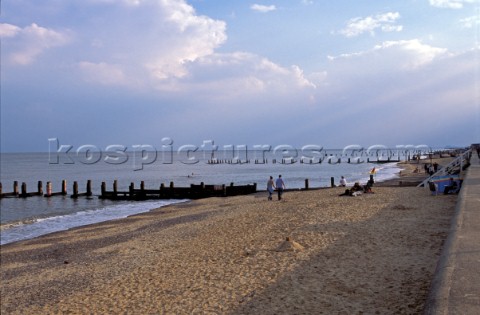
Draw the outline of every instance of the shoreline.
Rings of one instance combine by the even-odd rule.
[[[81,217],[78,217],[79,214],[85,214],[89,213],[90,209],[86,209],[86,210],[69,214],[63,214],[56,216],[50,216],[42,218],[36,218],[20,219],[17,221],[11,221],[2,223],[0,227],[2,233],[2,245],[10,244],[16,242],[24,240],[31,239],[59,231],[63,231],[80,226],[84,226],[92,224],[95,224],[106,221],[102,218],[106,215],[100,213],[96,214],[100,217],[96,220],[90,217],[85,219],[85,223]],[[16,235],[24,235],[11,240],[5,240],[5,236],[9,233]],[[145,210],[141,210],[135,213],[128,214],[129,216],[154,210],[156,207]],[[122,203],[115,205],[110,205],[108,209],[118,208],[120,209],[113,212],[118,212],[122,207]],[[311,190],[330,188],[330,186],[318,186],[308,188]],[[301,191],[305,188],[300,187],[288,189],[285,191]],[[49,227],[48,222],[58,221],[58,226]],[[107,221],[120,219],[123,215],[118,216],[114,216],[107,220]],[[368,176],[361,178],[360,181],[364,181],[368,180]],[[101,211],[108,210],[106,208],[92,209]],[[78,223],[73,225],[69,218],[74,220]],[[398,163],[392,162],[394,163],[389,163],[389,168]],[[266,190],[260,189],[256,191],[261,192]],[[135,203],[140,206],[140,203]],[[173,201],[175,204],[176,200]],[[44,227],[39,227],[39,225]]]
[[[406,176],[401,172],[406,170],[409,166],[416,163],[402,161],[404,162],[393,162],[387,164],[393,165],[401,171],[392,175],[395,177],[386,179],[380,181],[376,181],[375,186],[379,187],[388,186],[394,187],[399,185],[400,179],[405,182]],[[96,224],[107,221],[112,221],[120,219],[122,218],[120,217],[105,220],[92,221],[79,225],[71,225],[67,223],[68,227],[50,228],[43,232],[36,231],[31,234],[35,237],[26,237],[5,243],[1,245],[5,245],[25,240],[32,239],[53,233],[64,231],[81,226],[87,226],[92,224]],[[4,232],[6,228],[20,229],[25,227],[28,229],[32,223],[25,225],[25,220],[19,220],[21,221],[10,222],[2,224],[0,228]],[[328,189],[333,188],[329,186],[325,186],[321,187],[310,187],[309,190]],[[152,208],[150,209],[127,215],[130,216],[134,216],[141,213],[155,210],[157,208]],[[287,192],[294,191],[304,191],[304,188],[292,188],[284,190]],[[367,176],[358,181],[363,182],[368,180]],[[418,180],[418,177],[423,175],[420,173],[412,179]],[[37,219],[31,219],[30,221],[37,225]],[[258,189],[257,192],[265,192],[266,190],[262,189]],[[69,217],[70,215],[62,215],[59,217]],[[438,159],[440,163],[446,159]],[[352,186],[354,182],[350,182],[348,186]],[[414,170],[412,166],[410,170]],[[49,217],[53,219],[57,217]],[[375,166],[375,163],[370,163]],[[408,186],[408,180],[406,182]],[[71,215],[75,216],[75,214]]]
[[[418,313],[422,311],[441,249],[449,229],[456,202],[455,195],[432,197],[427,189],[412,187],[374,187],[374,194],[365,194],[358,197],[338,197],[344,190],[340,187],[307,191],[293,191],[285,194],[285,201],[268,201],[264,192],[239,197],[201,199],[182,204],[171,205],[120,220],[106,222],[55,233],[34,239],[1,246],[1,277],[2,313],[17,314],[58,313],[193,313],[210,312],[236,314],[260,313],[271,314],[312,313],[320,310],[326,313]]]

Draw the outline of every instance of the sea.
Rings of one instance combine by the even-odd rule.
[[[117,181],[119,191],[127,190],[131,182],[138,188],[143,180],[147,189],[158,189],[163,182],[167,187],[172,181],[176,187],[188,187],[192,184],[221,185],[243,185],[257,183],[257,190],[265,190],[269,176],[277,177],[281,174],[287,189],[301,189],[305,187],[305,179],[309,179],[309,188],[330,187],[332,176],[337,184],[342,175],[352,184],[357,181],[366,182],[369,178],[371,170],[375,167],[374,181],[382,181],[397,177],[400,170],[396,162],[386,163],[388,158],[392,160],[401,160],[406,158],[405,152],[390,151],[372,156],[372,153],[350,152],[337,149],[306,152],[291,154],[293,149],[283,150],[280,154],[268,156],[265,151],[251,152],[232,151],[218,152],[206,154],[193,150],[158,152],[139,151],[131,154],[124,150],[112,151],[108,154],[86,150],[71,155],[64,152],[44,153],[0,153],[0,179],[3,194],[12,192],[14,180],[18,182],[19,189],[24,182],[29,193],[37,191],[38,182],[42,180],[44,193],[47,182],[51,182],[53,192],[60,192],[62,181],[67,182],[67,196],[33,196],[25,198],[13,197],[0,198],[0,232],[2,245],[72,228],[126,217],[176,203],[187,202],[187,200],[116,201],[99,199],[101,183],[105,182],[108,190],[112,190],[113,182]],[[71,198],[73,183],[77,181],[80,193],[85,192],[88,179],[92,184],[92,197]],[[382,163],[370,163],[379,159]]]

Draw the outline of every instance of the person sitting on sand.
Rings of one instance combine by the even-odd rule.
[[[366,193],[375,193],[372,191],[373,181],[369,180],[366,185],[363,186],[363,192]]]
[[[344,176],[341,176],[340,182],[340,186],[342,187],[346,187],[347,186],[347,182]]]
[[[351,187],[353,188],[347,189],[346,189],[344,193],[339,195],[340,196],[356,196],[360,194],[364,191],[363,187],[358,183],[360,182],[355,182],[354,186]]]
[[[458,187],[457,182],[452,178],[451,177],[448,183],[444,188],[444,194],[446,195],[451,191],[456,191]]]
[[[358,191],[362,191],[363,189],[360,184],[359,182],[355,182],[354,186],[350,189],[354,192]]]

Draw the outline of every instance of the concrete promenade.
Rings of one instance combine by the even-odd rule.
[[[475,315],[480,314],[480,160],[474,151],[471,160],[471,166],[467,169],[462,188],[459,194],[454,219],[435,273],[430,294],[425,309],[425,314],[450,314]]]

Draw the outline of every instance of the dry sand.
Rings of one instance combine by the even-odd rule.
[[[411,187],[374,187],[375,194],[365,194],[358,197],[338,197],[345,189],[339,188],[286,193],[284,201],[267,201],[266,193],[226,198],[211,198],[170,206],[125,219],[83,227],[1,247],[1,314],[273,314],[417,314],[422,311],[443,242],[446,238],[457,196],[432,196],[427,189]]]

